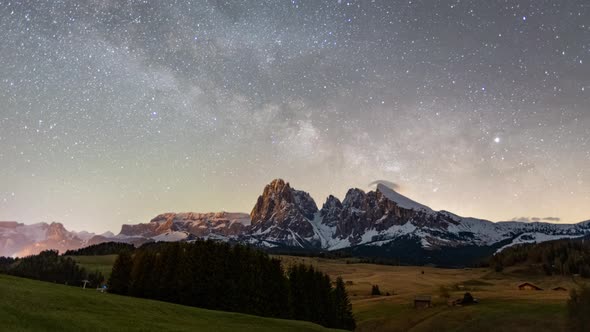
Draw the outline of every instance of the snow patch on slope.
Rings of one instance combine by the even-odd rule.
[[[555,240],[564,239],[570,239],[582,237],[584,235],[553,235],[537,232],[532,233],[526,233],[522,234],[516,238],[510,243],[498,249],[496,252],[497,254],[505,249],[516,245],[528,243],[538,243]]]
[[[158,235],[151,238],[152,239],[157,242],[172,242],[184,240],[188,238],[188,234],[186,232],[172,231],[173,232],[169,232]]]
[[[330,248],[342,240],[332,238],[335,232],[335,227],[326,225],[327,224],[322,223],[322,218],[320,212],[316,212],[313,219],[309,221],[313,228],[314,232],[320,241],[322,248]]]
[[[380,183],[379,182],[376,189],[380,192],[387,198],[392,201],[398,204],[398,206],[407,209],[411,209],[417,211],[422,211],[430,213],[434,213],[434,211],[429,207],[414,201],[398,193],[392,189]]]

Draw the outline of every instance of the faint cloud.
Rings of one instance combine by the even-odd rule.
[[[369,188],[370,187],[380,184],[384,185],[394,190],[399,191],[401,190],[401,185],[390,181],[384,180],[376,180],[368,184]]]

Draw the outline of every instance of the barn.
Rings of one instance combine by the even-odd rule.
[[[415,296],[414,301],[414,308],[428,308],[432,306],[432,299],[430,295],[418,295],[420,296]]]
[[[542,290],[541,288],[530,283],[527,282],[520,284],[518,287],[519,290],[535,290],[537,291]]]

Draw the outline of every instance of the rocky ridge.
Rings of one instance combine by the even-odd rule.
[[[214,213],[166,213],[156,216],[148,223],[122,226],[120,233],[116,235],[108,234],[96,235],[84,232],[68,232],[60,223],[28,225],[12,222],[0,222],[0,255],[20,255],[37,252],[46,248],[64,250],[107,241],[129,242],[137,245],[152,241],[188,241],[196,239],[210,239],[248,244],[266,248],[293,248],[330,251],[349,248],[368,248],[378,253],[381,247],[385,251],[399,241],[412,241],[425,250],[436,250],[448,248],[486,247],[501,248],[515,244],[529,242],[538,242],[562,238],[575,238],[590,234],[590,221],[574,224],[565,224],[509,222],[492,222],[480,219],[461,217],[446,211],[436,211],[405,196],[382,184],[378,184],[375,190],[366,192],[357,188],[350,189],[342,201],[330,194],[320,209],[308,193],[294,188],[282,179],[276,179],[264,187],[250,214],[222,212]]]

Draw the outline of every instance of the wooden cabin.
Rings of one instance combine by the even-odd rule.
[[[518,286],[519,290],[535,290],[537,291],[542,290],[541,288],[530,283],[526,282],[524,283],[523,283]]]
[[[554,291],[567,291],[567,289],[563,287],[559,286],[552,289]]]
[[[428,308],[432,306],[432,297],[429,295],[418,295],[420,296],[415,296],[414,301],[414,308]]]

